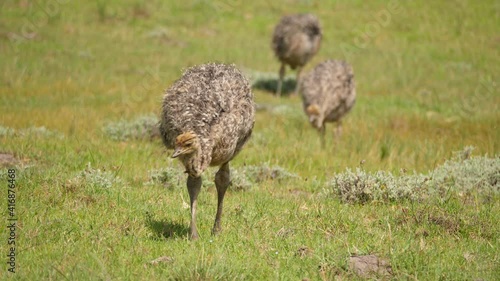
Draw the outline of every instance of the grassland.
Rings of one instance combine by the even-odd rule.
[[[366,172],[386,171],[399,175],[401,171],[430,174],[463,147],[475,146],[474,155],[498,158],[500,147],[498,74],[500,65],[498,24],[500,15],[499,1],[375,1],[255,1],[248,5],[240,1],[81,1],[7,1],[0,3],[0,153],[12,155],[19,161],[2,166],[1,187],[7,189],[7,168],[17,169],[17,201],[16,274],[9,273],[3,260],[0,278],[10,277],[19,280],[289,280],[323,280],[359,278],[349,269],[348,258],[352,255],[375,254],[390,261],[393,273],[384,279],[443,280],[494,280],[500,276],[499,235],[500,203],[498,194],[449,192],[445,195],[418,200],[372,201],[361,204],[345,203],[331,191],[331,178],[361,165]],[[150,180],[152,171],[165,169],[180,170],[179,164],[168,159],[169,153],[156,138],[114,140],[103,128],[110,124],[159,113],[162,93],[189,66],[212,61],[234,63],[251,76],[266,75],[276,79],[279,66],[269,47],[273,26],[282,14],[308,11],[319,15],[324,27],[323,47],[306,69],[327,58],[347,59],[354,67],[359,100],[345,121],[342,138],[334,139],[333,128],[328,129],[326,150],[321,150],[318,136],[303,115],[299,97],[276,98],[263,88],[254,88],[256,102],[267,109],[258,112],[252,140],[231,165],[239,172],[247,167],[276,166],[297,176],[281,180],[266,178],[241,191],[231,190],[226,198],[222,236],[210,237],[216,203],[212,171],[207,171],[199,205],[198,221],[201,240],[187,241],[188,195],[182,179],[168,186]],[[1,256],[6,258],[8,234],[2,226]],[[168,261],[153,266],[150,262],[164,255]],[[7,223],[6,202],[2,212]]]

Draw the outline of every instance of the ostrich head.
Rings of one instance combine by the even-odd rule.
[[[198,136],[193,132],[187,132],[181,134],[177,136],[175,143],[175,150],[171,158],[175,158],[179,156],[184,156],[191,155],[198,151],[200,147],[199,140]]]
[[[309,120],[312,125],[317,129],[319,130],[322,128],[323,124],[323,118],[319,108],[318,105],[314,104],[310,104],[306,109],[307,115],[309,116]]]

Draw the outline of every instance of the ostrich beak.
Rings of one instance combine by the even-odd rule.
[[[178,157],[183,151],[182,148],[176,148],[174,152],[171,157],[174,158]]]

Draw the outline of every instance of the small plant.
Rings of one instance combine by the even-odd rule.
[[[396,176],[389,172],[381,171],[374,173],[369,173],[358,167],[354,172],[348,169],[343,173],[337,175],[330,181],[329,186],[342,201],[348,203],[364,203],[375,200],[380,201],[415,200],[424,199],[434,195],[442,196],[449,192],[465,193],[474,192],[488,196],[500,193],[500,157],[491,158],[483,157],[470,157],[472,148],[468,147],[462,151],[455,153],[454,157],[438,167],[428,175],[418,174]]]
[[[68,191],[75,190],[81,187],[86,187],[91,189],[94,191],[101,191],[106,190],[114,186],[114,185],[121,184],[123,181],[112,172],[99,169],[94,169],[89,162],[86,168],[73,178],[69,180],[65,186]]]
[[[236,169],[231,170],[231,183],[230,187],[232,190],[241,191],[247,191],[251,189],[252,185],[251,181],[248,178],[244,171]]]
[[[41,127],[30,127],[21,131],[21,134],[26,135],[35,135],[45,137],[54,137],[52,136],[58,137],[62,137],[62,134],[58,133],[59,132],[51,131],[43,126]]]
[[[15,131],[14,129],[8,127],[0,126],[0,135],[1,137],[10,136],[14,135]]]
[[[149,181],[145,184],[150,185],[161,185],[169,189],[173,189],[177,187],[181,186],[181,182],[183,181],[183,176],[179,169],[172,168],[168,167],[164,169],[157,169],[148,171],[149,177]]]
[[[109,122],[103,127],[103,131],[112,139],[116,141],[126,141],[132,139],[151,139],[159,135],[158,122],[158,118],[153,115],[148,115],[144,116],[141,116],[131,121],[127,121],[123,120],[116,122]]]
[[[244,172],[249,180],[253,182],[258,183],[263,182],[269,180],[274,180],[281,181],[286,179],[295,178],[299,178],[298,174],[291,173],[285,169],[279,166],[273,166],[271,167],[267,163],[257,166],[247,166],[244,168]]]
[[[113,185],[121,183],[121,179],[115,175],[115,173],[108,171],[104,171],[97,169],[92,168],[89,162],[85,170],[81,172],[80,176],[86,183],[95,188],[102,188],[106,189],[112,187]]]
[[[23,137],[27,136],[48,137],[55,137],[62,138],[63,134],[60,133],[55,131],[52,131],[43,126],[41,127],[32,127],[21,129],[17,129],[17,130],[12,128],[1,126],[0,127],[0,137],[11,136],[19,136]]]
[[[355,172],[353,172],[348,168],[345,173],[343,173],[336,175],[330,184],[336,194],[340,197],[342,201],[350,203],[364,203],[373,200],[373,191],[376,184],[375,177],[361,169],[357,168]]]
[[[431,173],[432,179],[431,183],[434,188],[442,192],[449,189],[463,193],[467,193],[475,191],[487,195],[499,194],[500,190],[500,156],[492,158],[477,156],[470,156],[474,147],[466,147],[463,151],[455,152],[453,157],[442,165],[438,167]]]
[[[231,179],[230,188],[235,191],[247,191],[251,189],[254,185],[270,180],[275,180],[280,181],[295,178],[299,178],[299,176],[295,174],[289,172],[285,169],[279,166],[275,166],[271,167],[267,164],[256,166],[246,166],[242,168],[238,169],[231,169],[231,173],[230,178]],[[208,188],[209,187],[211,188],[215,186],[213,182],[204,180],[203,182],[203,186]]]
[[[420,197],[420,193],[423,184],[427,179],[421,175],[403,175],[398,177],[389,172],[379,171],[373,174],[369,173],[358,167],[354,172],[349,169],[344,173],[336,175],[330,183],[330,185],[343,202],[350,203],[365,203],[371,201],[394,201],[406,199],[414,200]]]

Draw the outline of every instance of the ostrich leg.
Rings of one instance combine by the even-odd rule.
[[[335,130],[335,137],[339,140],[342,135],[343,130],[342,127],[342,120],[338,120],[340,121],[337,121],[337,126]]]
[[[216,216],[212,232],[214,235],[221,231],[221,219],[223,208],[223,202],[226,191],[230,183],[230,174],[229,163],[227,162],[222,165],[218,171],[215,176],[215,183],[217,191],[218,199],[218,203]]]
[[[319,130],[320,140],[321,144],[321,148],[324,149],[325,149],[325,125],[324,122],[322,126]]]
[[[187,183],[188,192],[190,197],[191,211],[190,234],[190,238],[191,240],[195,240],[199,237],[198,234],[196,224],[196,218],[197,198],[199,193],[201,189],[202,180],[201,177],[196,177],[188,176]]]
[[[300,87],[301,74],[302,68],[300,65],[297,69],[296,76],[296,84],[295,89],[293,94],[296,95],[297,95]]]
[[[285,64],[282,63],[279,72],[279,78],[278,82],[276,95],[279,97],[281,96],[282,88],[283,81],[285,73]]]

